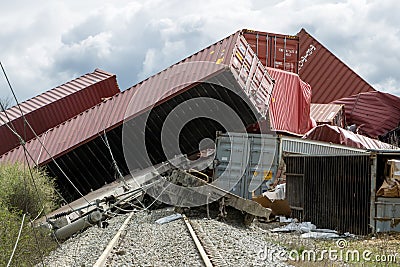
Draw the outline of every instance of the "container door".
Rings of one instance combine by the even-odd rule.
[[[220,136],[217,138],[216,157],[218,163],[215,168],[214,179],[214,184],[223,189],[243,197],[244,195],[245,186],[242,182],[242,177],[246,174],[248,162],[249,148],[248,140],[245,136],[245,134],[230,133],[230,137],[227,135]]]
[[[251,48],[256,54],[264,66],[280,69],[298,74],[299,48],[299,39],[297,36],[283,35],[271,33],[259,32],[248,31],[244,33],[245,40],[249,43]]]
[[[267,190],[268,184],[272,179],[276,173],[278,165],[278,158],[277,137],[270,135],[231,133],[231,142],[227,133],[217,137],[216,157],[218,164],[215,169],[214,178],[216,185],[225,189],[229,188],[231,192],[244,198],[251,199],[253,195],[258,195]]]

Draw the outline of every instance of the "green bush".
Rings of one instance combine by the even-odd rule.
[[[30,218],[26,215],[23,228],[16,250],[12,259],[11,266],[32,266],[40,262],[42,258],[42,256],[47,254],[52,250],[56,248],[57,244],[52,238],[49,230],[41,228],[33,228],[29,220]],[[22,220],[21,213],[13,212],[9,211],[4,205],[0,204],[0,266],[6,266],[12,253],[15,243],[17,239]]]
[[[28,169],[19,164],[0,164],[0,266],[6,266],[8,262],[17,239],[23,216],[21,215],[26,214],[22,232],[12,262],[11,266],[32,266],[39,262],[42,256],[55,248],[57,244],[53,240],[48,229],[38,228],[33,228],[30,220],[37,216],[41,216],[49,212],[55,208],[58,200],[56,196],[54,179],[49,178],[45,171],[40,169],[32,169],[33,180]]]
[[[33,180],[31,176],[28,168],[20,164],[0,164],[0,201],[11,210],[20,211],[34,217],[38,216],[42,209],[44,213],[47,213],[55,208],[57,201],[55,190],[55,185],[54,180],[49,177],[43,169],[32,169]]]

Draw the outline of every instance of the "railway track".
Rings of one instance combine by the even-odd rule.
[[[204,263],[206,267],[219,266],[225,267],[226,266],[230,266],[215,246],[212,241],[205,233],[203,228],[197,222],[191,221],[185,216],[182,217],[194,241]]]
[[[250,266],[285,266],[287,265],[274,259],[260,258],[258,253],[266,247],[278,251],[283,249],[278,246],[266,241],[266,232],[256,227],[245,227],[237,213],[223,221],[208,219],[204,211],[191,211],[191,218],[180,218],[163,224],[159,224],[160,219],[175,214],[174,208],[167,208],[150,211],[142,211],[118,216],[108,219],[108,228],[91,227],[65,241],[60,247],[45,258],[43,266]],[[211,214],[213,218],[215,214]]]
[[[153,212],[144,216],[136,216],[133,212],[129,215],[104,250],[93,266],[99,267],[104,266],[194,266],[226,266],[224,265],[216,265],[217,257],[209,257],[210,253],[209,247],[204,248],[203,244],[206,244],[202,238],[197,235],[198,230],[197,226],[192,227],[188,218],[184,217],[167,223],[161,224],[156,223],[157,219],[171,215],[172,211],[166,212]]]
[[[198,261],[198,265],[208,267],[219,266],[223,267],[230,266],[215,246],[210,238],[207,236],[205,231],[199,223],[191,220],[184,215],[183,215],[181,220],[185,225],[187,229],[187,232],[194,244],[193,248],[196,248],[196,253],[202,261]],[[125,238],[129,229],[129,224],[135,213],[131,213],[124,222],[101,255],[93,266],[97,267],[108,266],[112,266],[113,262],[112,258],[117,257],[121,250],[125,250],[121,241]]]

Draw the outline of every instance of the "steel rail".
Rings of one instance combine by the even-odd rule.
[[[204,263],[206,267],[213,267],[213,265],[204,248],[194,230],[190,223],[189,219],[184,215],[182,217],[187,227],[196,246]]]

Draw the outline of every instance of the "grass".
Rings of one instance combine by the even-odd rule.
[[[326,240],[316,239],[302,239],[299,234],[291,233],[281,233],[279,234],[273,234],[266,237],[266,241],[273,242],[285,248],[290,254],[292,259],[288,259],[285,263],[295,266],[386,266],[400,266],[400,233],[380,234],[374,236],[360,237],[344,239],[343,248],[338,247],[338,239],[330,239]],[[328,255],[331,250],[331,256]],[[315,260],[313,257],[315,252]],[[296,258],[297,254],[300,257]]]

